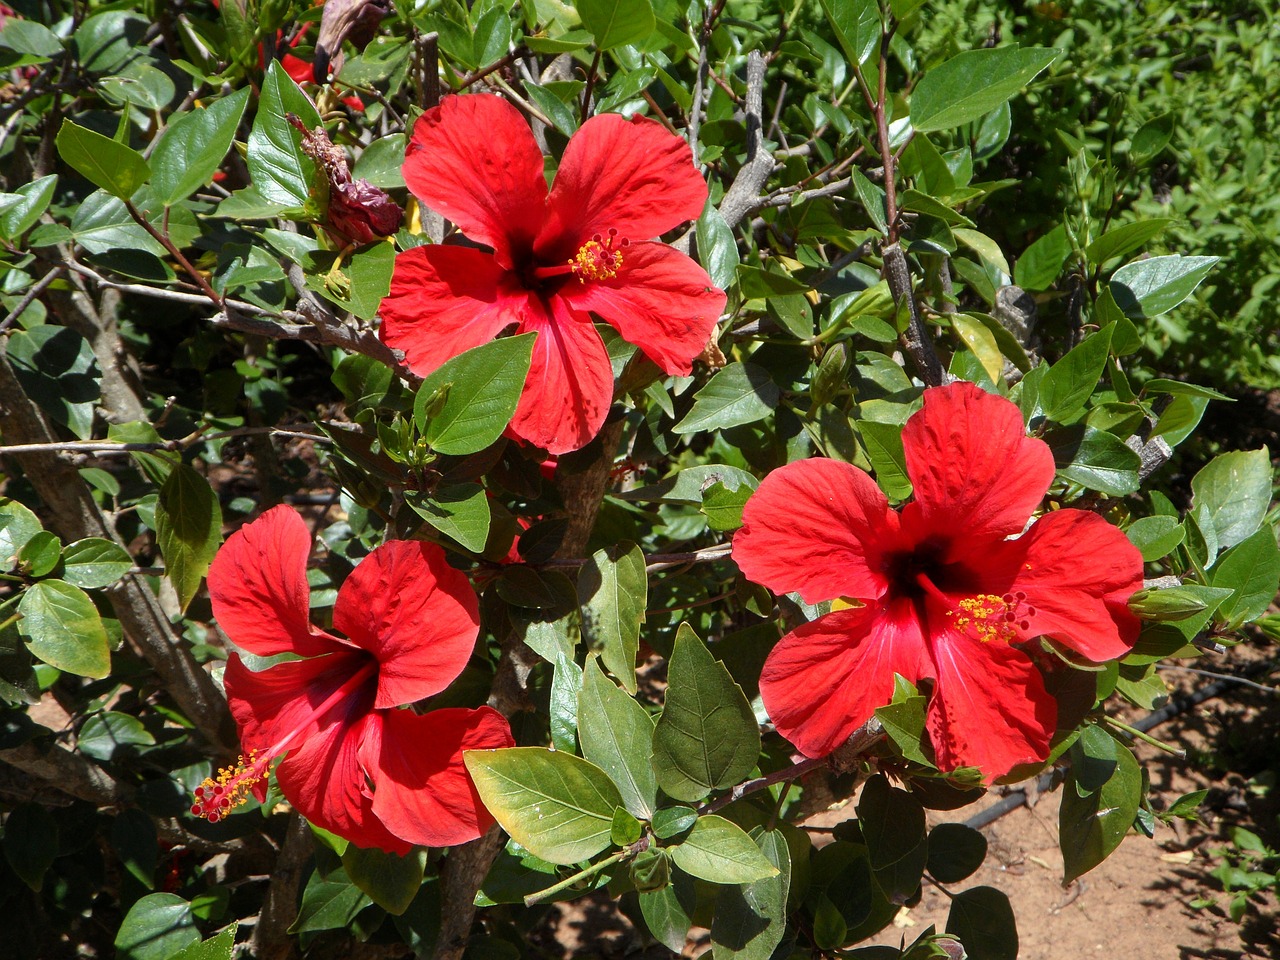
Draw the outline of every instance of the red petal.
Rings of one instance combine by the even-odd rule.
[[[932,674],[918,617],[909,599],[896,599],[888,608],[877,605],[837,611],[804,625],[782,639],[769,655],[761,674],[760,691],[766,710],[780,733],[808,757],[824,756],[841,746],[878,708],[891,702],[895,673],[913,682]]]
[[[1000,544],[974,564],[981,576],[1001,585],[989,592],[1023,592],[1036,613],[1028,618],[1027,637],[1048,636],[1096,663],[1126,656],[1137,638],[1141,621],[1128,609],[1127,600],[1142,587],[1143,565],[1140,552],[1121,531],[1096,514],[1066,508],[1041,517],[1023,537]]]
[[[304,521],[290,508],[282,505],[273,508],[232,535],[220,549],[211,566],[207,578],[214,615],[220,627],[236,645],[258,656],[270,656],[287,652],[310,656],[343,648],[336,640],[311,625],[309,618],[309,589],[305,570],[313,539]]]
[[[1020,411],[1011,401],[985,392],[974,384],[960,382],[924,391],[924,408],[909,419],[902,433],[907,471],[914,486],[914,501],[903,510],[903,524],[918,541],[941,535],[955,542],[961,539],[1000,539],[1020,532],[1047,491],[1056,471],[1050,450],[1042,440],[1027,437]]]
[[[504,748],[515,745],[507,722],[497,711],[484,707],[475,710],[452,708],[419,715],[403,709],[383,712],[383,737],[380,751],[364,750],[361,757],[374,776],[373,811],[388,829],[409,842],[429,846],[450,846],[477,838],[495,821],[481,802],[462,760],[463,750]]]
[[[348,650],[330,655],[283,662],[259,672],[250,671],[236,654],[230,657],[224,675],[224,683],[231,711],[237,723],[244,751],[255,750],[261,755],[282,749],[297,749],[321,730],[367,710],[372,704],[372,684],[367,685],[369,692],[354,691],[352,695],[321,717],[314,716],[316,709],[368,662],[368,655],[360,651]]]
[[[593,311],[617,329],[627,341],[638,345],[665,373],[685,376],[691,371],[692,361],[706,345],[725,306],[726,294],[714,286],[706,272],[687,256],[664,244],[645,242],[622,248],[623,262],[615,278],[584,282],[571,277],[557,293],[579,311]]]
[[[445,245],[426,245],[397,255],[390,291],[380,306],[382,340],[391,347],[404,351],[409,367],[420,376],[428,375],[446,361],[470,348],[492,341],[504,328],[521,321],[529,296],[516,285],[513,276],[497,264],[493,256],[479,250]]]
[[[377,548],[358,565],[339,590],[334,612],[334,625],[359,646],[371,652],[379,660],[378,689],[374,708],[392,707],[422,699],[444,690],[462,671],[473,650],[479,627],[478,601],[464,573],[449,566],[440,547],[422,542],[390,541]]]
[[[708,195],[707,188],[693,164],[689,145],[655,121],[639,117],[628,120],[616,114],[602,114],[591,118],[574,134],[565,150],[549,197],[547,222],[538,237],[536,247],[541,258],[554,262],[568,259],[592,234],[606,235],[611,228],[632,241],[647,240],[700,215]]]
[[[546,314],[531,300],[527,319],[518,332],[537,331],[531,366],[510,430],[514,435],[553,454],[565,453],[583,447],[599,432],[612,401],[613,385],[612,367],[601,338],[586,315],[573,316],[557,297],[552,299],[553,315]]]
[[[277,768],[277,781],[287,799],[309,821],[364,848],[377,848],[404,855],[413,845],[389,831],[375,813],[375,794],[370,790],[367,779],[376,772],[361,762],[366,753],[379,753],[384,736],[382,726],[386,713],[364,714],[349,725],[332,725],[291,753]]]
[[[1019,764],[1040,762],[1048,756],[1052,734],[1056,728],[1057,707],[1028,654],[999,641],[984,643],[947,629],[933,634],[933,654],[937,667],[937,678],[926,721],[940,770],[952,770],[964,765],[978,768],[987,782],[1004,775]]]
[[[770,473],[746,504],[743,514],[744,525],[734,538],[733,557],[746,577],[777,592],[798,591],[807,603],[843,597],[871,600],[881,597],[890,584],[884,568],[885,553],[899,545],[898,516],[889,508],[886,497],[866,473],[848,464],[826,459],[811,459],[790,464]]]
[[[467,237],[492,247],[499,262],[509,267],[515,258],[528,254],[545,217],[547,192],[543,159],[526,122],[515,108],[499,97],[487,95],[451,96],[419,117],[406,151],[403,174],[408,187],[426,206],[456,223]]]

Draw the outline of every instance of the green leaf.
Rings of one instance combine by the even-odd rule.
[[[1135,261],[1120,268],[1111,276],[1109,288],[1117,304],[1128,317],[1135,320],[1155,317],[1168,312],[1181,303],[1192,293],[1219,260],[1217,256],[1185,256],[1174,254]]]
[[[1072,248],[1064,225],[1058,225],[1031,244],[1017,260],[1014,269],[1014,283],[1027,290],[1038,291],[1050,289],[1060,273]]]
[[[129,807],[117,812],[112,819],[111,830],[111,845],[125,869],[148,889],[154,889],[154,875],[159,855],[159,848],[155,824],[150,815],[136,807]]]
[[[1086,402],[1093,393],[1105,369],[1110,349],[1112,328],[1106,327],[1084,340],[1050,368],[1041,381],[1039,391],[1040,406],[1047,418],[1059,423],[1068,423],[1082,412]]]
[[[1058,475],[1110,496],[1124,496],[1138,490],[1141,459],[1138,454],[1117,437],[1112,434],[1086,426],[1078,424],[1050,431],[1044,438],[1053,453]]]
[[[1145,122],[1134,135],[1130,143],[1129,156],[1131,162],[1137,166],[1145,166],[1166,148],[1171,141],[1175,128],[1175,120],[1172,114],[1166,113]]]
[[[1111,259],[1124,256],[1140,248],[1160,234],[1168,227],[1178,221],[1172,218],[1152,218],[1125,224],[1112,228],[1090,243],[1085,249],[1085,254],[1090,263],[1099,266]]]
[[[880,8],[876,0],[822,0],[822,6],[825,16],[850,64],[860,65],[866,62],[880,42],[882,29]]]
[[[860,200],[873,224],[882,234],[887,234],[887,200],[885,192],[881,187],[868,179],[859,168],[854,167],[852,171],[853,184]]]
[[[728,490],[735,491],[745,488],[753,491],[760,483],[754,476],[741,468],[720,464],[709,464],[685,469],[657,483],[617,494],[620,499],[630,501],[646,501],[683,504],[701,504],[705,493],[719,485]]]
[[[758,880],[753,883],[722,889],[717,898],[711,933],[714,960],[733,958],[740,960],[769,960],[785,933],[788,897],[791,878],[791,857],[787,842],[780,830],[769,830],[760,832],[755,841],[766,858],[778,871],[774,876]]]
[[[402,915],[414,900],[423,881],[427,855],[424,849],[418,848],[403,856],[376,849],[363,849],[351,844],[342,855],[343,868],[352,883],[362,891],[375,903],[394,916]]]
[[[1061,51],[1049,48],[1007,46],[963,52],[927,72],[917,85],[911,97],[910,116],[912,127],[919,132],[950,129],[980,119],[1007,101],[1058,57]]]
[[[596,551],[582,567],[578,581],[578,596],[581,607],[581,626],[583,638],[592,649],[599,652],[604,665],[622,684],[629,693],[636,693],[635,662],[638,650],[640,629],[645,617],[648,593],[645,559],[639,547],[629,540]]]
[[[23,619],[18,622],[18,631],[27,642],[33,654],[42,661],[61,670],[81,676],[102,679],[110,674],[110,644],[101,618],[90,597],[78,588],[58,580],[45,580],[27,587],[17,608]]]
[[[653,733],[653,763],[659,786],[672,798],[689,802],[702,799],[710,790],[731,787],[743,779],[755,766],[760,750],[760,733],[750,704],[723,664],[716,659],[686,623],[680,625],[669,662],[665,706]]]
[[[257,114],[247,142],[246,162],[257,194],[266,201],[288,207],[301,208],[306,206],[318,184],[318,175],[314,162],[301,151],[302,134],[285,119],[287,112],[297,115],[309,130],[321,124],[320,118],[309,98],[288,75],[279,61],[273,59],[268,66],[262,85]]]
[[[376,315],[383,299],[389,291],[394,266],[395,252],[393,245],[387,241],[370,244],[351,253],[340,269],[347,282],[341,293],[327,283],[328,271],[336,260],[336,254],[324,253],[313,254],[303,266],[307,269],[306,286],[344,309],[349,310],[361,319],[370,320]]]
[[[123,920],[114,942],[119,960],[168,960],[175,953],[202,940],[190,904],[179,896],[169,893],[154,893],[143,897],[135,902]]]
[[[22,504],[12,499],[0,497],[0,571],[10,571],[16,564],[18,555],[24,545],[42,530],[42,525],[34,513]]]
[[[553,672],[549,698],[549,722],[552,745],[556,750],[572,753],[577,751],[577,715],[582,673],[572,656],[562,651],[557,651],[553,666]]]
[[[1144,619],[1162,622],[1179,622],[1199,615],[1213,613],[1234,590],[1227,588],[1219,588],[1194,584],[1185,584],[1174,588],[1139,590],[1129,599],[1128,606],[1134,613]]]
[[[734,362],[719,370],[704,387],[695,394],[695,403],[686,417],[672,429],[679,434],[721,429],[750,423],[766,418],[779,403],[780,391],[766,369],[755,364]]]
[[[1271,495],[1272,475],[1269,451],[1264,447],[1258,450],[1231,452],[1217,456],[1194,476],[1191,482],[1195,507],[1207,512],[1220,547],[1230,547],[1250,536],[1258,529],[1268,509]]]
[[[160,490],[155,516],[157,541],[165,562],[165,571],[178,596],[180,609],[184,610],[198,591],[221,541],[222,513],[216,496],[205,479],[187,464],[178,464],[170,473]]]
[[[671,839],[691,829],[698,819],[698,815],[694,809],[687,806],[679,805],[672,807],[665,807],[656,811],[653,815],[652,824],[655,835],[661,839]]]
[[[449,360],[425,379],[418,389],[414,412],[415,420],[424,437],[435,451],[452,455],[467,455],[483,449],[495,442],[509,423],[520,397],[528,373],[536,333],[496,340],[469,350]],[[440,391],[448,391],[443,402],[428,419],[427,402]]]
[[[3,840],[5,857],[12,869],[24,883],[34,891],[41,892],[45,875],[58,854],[59,834],[57,824],[50,813],[38,803],[22,803],[13,808],[5,822]]]
[[[735,490],[728,490],[720,482],[705,490],[701,506],[701,511],[708,521],[708,525],[712,530],[723,531],[736,530],[742,526],[742,512],[753,491],[744,485]]]
[[[1153,562],[1166,556],[1183,541],[1184,531],[1177,517],[1163,516],[1143,517],[1133,522],[1125,531],[1126,535],[1139,550],[1144,561]]]
[[[61,555],[64,567],[63,579],[75,586],[88,589],[104,587],[116,582],[133,567],[132,559],[126,550],[114,542],[101,538],[86,538],[68,545]]]
[[[1143,393],[1161,393],[1173,396],[1185,396],[1234,402],[1232,398],[1212,388],[1179,381],[1160,378],[1153,378],[1142,385]]]
[[[895,692],[893,702],[875,710],[875,715],[881,722],[887,734],[905,758],[926,766],[933,766],[933,762],[924,753],[921,746],[924,733],[927,698],[915,692],[915,688],[900,677],[895,677]]]
[[[488,498],[483,487],[473,482],[439,487],[431,498],[410,492],[406,494],[406,501],[413,510],[439,532],[453,538],[466,549],[474,553],[483,552],[486,543],[491,521],[491,513]]]
[[[1233,589],[1233,595],[1220,606],[1217,613],[1233,628],[1256,619],[1266,612],[1280,587],[1280,550],[1277,546],[1275,531],[1267,524],[1259,530],[1227,551],[1218,561],[1212,571],[1211,583],[1215,587]]]
[[[720,884],[735,884],[748,883],[779,875],[780,871],[761,851],[746,832],[732,822],[714,814],[700,817],[684,841],[667,849],[676,865],[692,876]]]
[[[656,21],[650,0],[580,0],[575,6],[583,25],[593,36],[599,50],[608,50],[618,46],[637,43],[648,38],[655,31]]]
[[[646,925],[653,936],[676,954],[683,954],[695,909],[695,891],[693,881],[685,875],[676,873],[668,885],[659,890],[642,892],[639,897],[640,908]]]
[[[125,145],[65,119],[55,140],[59,154],[66,163],[95,185],[123,200],[129,199],[151,176],[151,170],[146,160],[137,152]]]
[[[622,807],[617,807],[614,812],[614,817],[610,833],[611,841],[615,846],[624,847],[634,843],[639,840],[642,833],[642,826],[639,820]]]
[[[19,565],[26,575],[35,578],[43,577],[53,571],[61,557],[61,543],[55,535],[46,531],[41,531],[29,540],[19,553]]]
[[[103,711],[92,716],[84,723],[77,739],[77,745],[80,752],[97,760],[108,761],[116,758],[116,754],[123,749],[127,752],[138,746],[151,746],[156,740],[139,719],[129,714],[112,711]]]
[[[901,425],[884,423],[864,419],[857,421],[858,431],[863,441],[877,483],[889,498],[902,501],[911,495],[912,485],[906,471]]]
[[[617,787],[627,810],[645,821],[653,818],[657,802],[657,781],[649,759],[652,748],[654,724],[646,709],[606,677],[594,658],[590,658],[584,670],[578,709],[578,734],[583,756],[606,773]]]
[[[58,179],[55,173],[21,185],[11,194],[2,195],[6,198],[17,198],[0,206],[0,239],[15,240],[35,224],[47,208],[54,194]]]
[[[87,439],[92,433],[94,407],[100,399],[101,376],[92,347],[84,337],[71,328],[50,324],[11,333],[7,353],[16,377],[26,393],[46,414],[82,439]]]
[[[201,942],[193,944],[168,958],[168,960],[233,960],[234,943],[238,924],[233,923],[221,931],[215,936]]]
[[[986,856],[988,845],[986,837],[978,830],[960,823],[942,823],[931,829],[928,838],[928,854],[926,867],[930,875],[939,882],[944,884],[957,883],[972,875],[981,865]]]
[[[250,89],[246,88],[216,101],[204,109],[197,109],[171,120],[151,156],[152,180],[159,201],[167,206],[185,198],[209,183],[231,147],[248,100]]]
[[[978,360],[992,383],[1001,383],[1004,365],[1004,357],[994,334],[982,321],[969,315],[956,313],[951,316],[952,326],[965,344]]]
[[[47,27],[37,21],[21,19],[16,16],[10,16],[0,32],[0,45],[21,54],[26,54],[43,58],[52,58],[64,52],[62,42],[56,34]]]
[[[363,150],[352,168],[352,176],[357,179],[363,179],[375,186],[385,189],[403,188],[405,184],[401,170],[405,156],[405,134],[394,134],[376,139]]]
[[[1079,787],[1081,774],[1080,767],[1086,758],[1078,741],[1071,749],[1073,764],[1062,792],[1059,827],[1061,848],[1064,859],[1064,884],[1077,878],[1100,863],[1118,847],[1132,824],[1140,804],[1142,776],[1141,768],[1131,752],[1123,746],[1117,746],[1115,753],[1115,766],[1110,775],[1098,788],[1082,796]]]
[[[893,904],[901,904],[912,897],[919,888],[928,853],[924,808],[911,794],[890,786],[884,775],[876,775],[866,782],[857,805],[858,822],[869,852],[873,875],[879,887]]]
[[[1006,894],[994,887],[980,886],[961,892],[952,899],[946,926],[947,932],[960,940],[967,956],[984,960],[1018,960],[1019,942],[1014,914]]]
[[[698,258],[715,286],[726,289],[734,282],[740,260],[734,235],[721,214],[708,202],[696,224],[696,237]]]
[[[464,752],[464,760],[484,804],[511,837],[539,858],[555,864],[571,864],[586,860],[608,847],[615,808],[623,804],[621,796],[603,769],[569,754],[531,746],[500,750]]]
[[[296,934],[348,927],[360,911],[371,904],[371,900],[359,887],[347,881],[341,872],[330,873],[329,877],[338,876],[341,880],[324,880],[319,872],[314,872],[306,885],[297,916],[287,933]]]

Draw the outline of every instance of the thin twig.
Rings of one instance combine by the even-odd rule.
[[[714,561],[727,558],[732,550],[732,544],[724,543],[685,552],[649,554],[646,558],[646,571],[651,572],[685,564]],[[553,559],[537,565],[543,569],[580,567],[589,562],[587,558],[567,558]]]
[[[734,787],[728,794],[702,805],[698,810],[699,816],[715,812],[748,795],[757,792],[775,784],[795,780],[814,770],[826,765],[828,761],[827,757],[809,758],[790,765],[768,775],[746,781]]]
[[[59,265],[54,267],[37,281],[29,289],[10,312],[0,323],[0,332],[7,330],[26,310],[66,269],[65,265]]]
[[[214,290],[207,280],[187,259],[172,241],[166,232],[159,231],[142,214],[130,200],[125,200],[124,205],[126,210],[137,223],[169,252],[193,280],[209,300],[217,307],[223,307],[223,297]]]
[[[760,193],[773,168],[774,162],[772,155],[763,148],[763,89],[766,65],[763,55],[753,50],[747,57],[747,93],[745,109],[746,139],[747,144],[746,161],[737,174],[721,203],[720,212],[727,225],[732,228],[759,203]]]
[[[602,54],[602,50],[598,46],[593,56],[588,72],[581,105],[579,123],[585,123],[590,114],[591,108],[591,99],[596,80]]]
[[[1179,664],[1162,664],[1155,665],[1158,670],[1173,670],[1186,672],[1224,682],[1234,683],[1272,695],[1280,695],[1280,688],[1269,686],[1244,678],[1232,675],[1190,667]]]

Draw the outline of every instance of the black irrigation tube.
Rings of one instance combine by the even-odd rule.
[[[1239,678],[1226,677],[1188,695],[1171,701],[1163,707],[1133,725],[1136,730],[1146,733],[1198,704],[1218,696],[1237,683]],[[963,822],[965,826],[977,829],[989,825],[1026,802],[1026,790],[1018,790],[1008,794],[996,803]],[[1037,793],[1047,791],[1054,785],[1055,779],[1061,779],[1062,773],[1060,769],[1054,768],[1040,775],[1035,781]],[[1273,665],[1267,661],[1246,672],[1246,677],[1267,672]]]

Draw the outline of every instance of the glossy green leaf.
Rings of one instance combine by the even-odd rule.
[[[1264,447],[1258,450],[1229,452],[1216,457],[1193,477],[1191,483],[1196,509],[1204,510],[1212,525],[1218,545],[1223,548],[1232,546],[1250,536],[1258,529],[1269,506],[1272,486],[1272,473],[1269,451]]]
[[[233,923],[212,937],[199,943],[192,944],[167,959],[169,960],[233,960],[234,947],[237,928],[237,923]]]
[[[359,887],[348,881],[340,870],[328,876],[341,878],[324,880],[319,872],[313,873],[305,888],[296,918],[287,931],[291,934],[296,934],[348,927],[360,912],[373,902]]]
[[[496,340],[469,350],[448,361],[426,378],[418,389],[414,413],[419,429],[431,447],[441,453],[464,455],[479,451],[495,442],[511,421],[528,373],[536,333]],[[447,391],[443,399],[428,416],[427,402],[442,391]]]
[[[1183,541],[1184,530],[1176,517],[1162,516],[1143,517],[1133,522],[1125,531],[1127,537],[1140,550],[1144,561],[1151,562],[1165,557]]]
[[[688,876],[677,873],[671,877],[671,882],[660,890],[642,892],[639,897],[640,908],[647,927],[654,938],[678,955],[683,953],[689,931],[693,924],[692,917],[695,910],[695,894],[694,883]]]
[[[702,499],[701,512],[707,519],[710,529],[720,531],[732,531],[741,527],[743,510],[753,491],[744,485],[734,490],[727,489],[724,485],[717,482],[705,491]]]
[[[307,265],[306,286],[344,309],[349,310],[361,319],[370,320],[375,317],[383,299],[389,291],[394,267],[395,249],[390,242],[376,242],[351,252],[340,266],[340,273],[346,279],[335,286],[329,282],[329,272],[337,255],[325,253],[313,255]]]
[[[150,815],[137,807],[127,807],[113,815],[111,827],[111,845],[124,868],[148,889],[154,889],[154,875],[159,855],[159,846],[155,824]]]
[[[573,753],[577,751],[577,735],[579,695],[582,681],[582,672],[572,657],[563,651],[557,651],[553,666],[553,672],[549,700],[549,722],[552,746],[559,751]]]
[[[320,118],[309,98],[288,75],[280,62],[272,59],[263,79],[256,117],[247,142],[246,162],[257,194],[268,202],[290,208],[304,208],[319,183],[316,165],[301,150],[302,133],[287,122],[286,113],[294,113],[309,130],[320,124]]]
[[[720,464],[710,464],[685,469],[659,482],[617,494],[620,499],[631,501],[646,501],[670,503],[701,504],[705,493],[718,484],[731,491],[736,491],[745,487],[753,491],[760,483],[754,476],[741,468]]]
[[[1218,615],[1233,627],[1256,619],[1266,612],[1280,588],[1280,550],[1277,546],[1275,530],[1267,524],[1256,532],[1231,548],[1219,559],[1213,568],[1211,582],[1213,587],[1233,589],[1233,595],[1218,608]]]
[[[151,176],[151,169],[142,155],[125,145],[65,119],[56,138],[57,151],[65,162],[95,185],[123,200],[129,199]]]
[[[754,422],[765,418],[779,404],[780,392],[767,370],[755,364],[734,362],[719,370],[704,387],[695,394],[695,403],[684,419],[672,429],[679,434],[722,429]]]
[[[126,550],[113,541],[100,538],[87,538],[67,545],[62,554],[63,570],[63,579],[75,586],[87,589],[104,587],[116,582],[133,567],[132,559]]]
[[[158,198],[164,205],[170,205],[187,197],[210,182],[230,149],[248,100],[249,92],[247,87],[202,109],[196,109],[172,120],[159,141],[151,157],[152,179]]]
[[[41,531],[34,536],[24,545],[19,554],[19,565],[28,576],[37,578],[46,576],[56,567],[61,557],[61,545],[59,539],[53,534],[47,531]]]
[[[679,626],[668,668],[668,684],[664,708],[655,728],[653,739],[653,764],[659,786],[672,798],[689,802],[703,799],[711,789],[724,789],[742,781],[755,765],[760,751],[760,733],[749,703],[722,663],[717,660],[687,624]]]
[[[27,587],[17,607],[22,615],[17,628],[37,658],[61,670],[81,676],[102,679],[110,673],[110,647],[106,631],[99,613],[88,595],[78,588],[59,580],[45,580]]]
[[[198,591],[221,541],[222,514],[217,498],[206,479],[189,466],[182,463],[173,469],[161,488],[156,509],[156,529],[157,541],[165,562],[165,571],[178,596],[180,608],[184,610]]]
[[[566,753],[551,751],[538,747],[520,747],[502,750],[464,752],[464,761],[484,804],[512,838],[538,857],[552,863],[571,864],[588,859],[609,846],[615,807],[622,805],[621,795],[604,771],[589,762]]]
[[[865,63],[880,43],[882,30],[880,7],[876,0],[822,0],[822,7],[828,23],[835,34],[837,40],[850,64],[859,65]]]
[[[1135,261],[1120,268],[1111,276],[1109,288],[1116,302],[1127,317],[1135,320],[1156,317],[1168,312],[1189,297],[1218,261],[1217,256],[1185,256],[1174,254]]]
[[[911,495],[912,485],[906,471],[901,425],[878,422],[864,419],[857,421],[858,431],[862,439],[877,483],[889,498],[902,501]]]
[[[715,286],[726,289],[734,282],[739,261],[739,255],[734,234],[718,211],[709,202],[696,224],[696,235],[698,258]]]
[[[82,440],[92,435],[94,407],[100,399],[101,374],[92,347],[83,336],[71,328],[48,324],[9,335],[7,354],[16,377],[26,393],[49,417],[65,426]]]
[[[10,571],[16,564],[18,555],[24,545],[42,530],[41,522],[32,511],[17,501],[8,498],[0,497],[0,571]]]
[[[1013,277],[1016,284],[1028,290],[1037,291],[1050,289],[1060,274],[1068,256],[1071,252],[1071,245],[1064,226],[1058,225],[1031,244],[1016,261]]]
[[[491,510],[484,488],[474,483],[439,487],[432,496],[406,495],[406,503],[429,524],[441,533],[451,537],[468,550],[480,554],[484,549],[491,521]]]
[[[55,57],[63,52],[62,42],[56,34],[38,21],[21,19],[17,16],[9,16],[0,34],[0,45],[16,52],[46,58]]]
[[[581,608],[581,626],[583,638],[592,649],[599,652],[604,665],[622,684],[629,693],[636,693],[635,662],[638,650],[640,629],[644,620],[648,594],[648,586],[644,555],[635,543],[625,541],[596,551],[583,566],[578,579],[578,595]]]
[[[605,676],[594,657],[589,659],[584,671],[578,709],[578,736],[584,757],[605,772],[617,787],[627,810],[645,821],[653,818],[657,802],[657,781],[649,759],[652,748],[654,724],[647,711]]]
[[[1068,883],[1099,864],[1115,850],[1128,832],[1139,807],[1142,780],[1141,769],[1131,752],[1123,746],[1116,746],[1115,765],[1107,779],[1095,790],[1083,796],[1077,787],[1081,774],[1077,762],[1084,756],[1078,743],[1070,749],[1073,766],[1062,792],[1059,823],[1060,844],[1064,859],[1064,883]]]
[[[712,953],[715,960],[769,960],[785,934],[788,896],[791,879],[791,858],[786,839],[780,830],[760,831],[755,841],[766,858],[778,871],[774,876],[761,879],[749,884],[728,886],[719,893],[711,929]]]
[[[655,834],[659,839],[669,840],[691,829],[698,819],[698,815],[694,809],[687,806],[680,805],[671,807],[664,807],[653,814],[652,825]]]
[[[138,718],[126,713],[111,711],[103,711],[90,717],[81,728],[77,741],[78,751],[97,760],[108,761],[115,759],[118,752],[131,750],[137,747],[153,745],[156,739]]]
[[[715,814],[700,817],[684,841],[667,849],[676,865],[694,877],[722,884],[737,884],[748,883],[779,875],[779,869],[761,851],[747,833],[735,824]]]
[[[9,865],[22,881],[35,892],[42,891],[45,875],[58,854],[59,834],[57,824],[50,813],[38,803],[22,803],[15,806],[9,813],[4,826],[3,844],[5,857]]]
[[[624,45],[637,43],[648,38],[656,27],[654,11],[649,0],[578,0],[576,8],[584,27],[592,34],[599,49],[607,50]]]
[[[1090,263],[1100,266],[1110,259],[1127,255],[1139,249],[1177,221],[1171,218],[1150,218],[1120,225],[1112,228],[1093,241],[1086,247],[1084,252]]]
[[[58,178],[56,174],[51,174],[17,187],[12,194],[2,195],[6,198],[14,198],[9,202],[5,202],[0,208],[0,239],[15,240],[33,226],[48,207],[57,186]]]
[[[403,856],[376,849],[362,849],[353,844],[348,846],[342,857],[343,869],[352,883],[387,912],[396,916],[403,914],[414,900],[422,883],[427,859],[426,850],[418,848]]]
[[[1175,118],[1170,112],[1155,117],[1143,124],[1133,136],[1130,143],[1129,155],[1131,162],[1138,166],[1144,166],[1149,163],[1167,147],[1172,139],[1175,128]]]
[[[1110,496],[1124,496],[1138,490],[1141,459],[1138,454],[1113,434],[1078,424],[1073,426],[1058,428],[1046,434],[1045,439],[1052,451],[1059,476]]]
[[[1050,368],[1041,381],[1039,389],[1040,406],[1047,418],[1059,423],[1069,423],[1079,415],[1095,389],[1105,369],[1110,349],[1112,328],[1107,327],[1085,339]]]
[[[968,957],[984,960],[1017,960],[1019,952],[1019,941],[1014,913],[1006,894],[994,887],[980,886],[961,892],[952,899],[946,926],[947,932],[960,940]]]
[[[1061,51],[1049,48],[1006,46],[994,48],[965,51],[927,72],[914,89],[910,102],[912,127],[920,132],[950,129],[981,118],[1012,97],[1059,56]]]
[[[126,915],[115,937],[116,956],[122,960],[168,960],[175,953],[202,940],[190,904],[179,896],[169,893],[154,893],[143,897],[135,902]]]
[[[857,805],[858,822],[869,853],[873,874],[878,885],[891,902],[901,904],[914,895],[920,884],[928,853],[924,809],[910,793],[890,786],[884,775],[876,775],[865,784]]]

